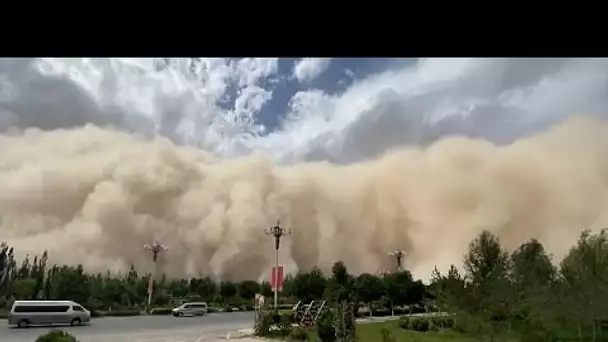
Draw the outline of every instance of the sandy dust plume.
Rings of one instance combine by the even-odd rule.
[[[410,251],[406,263],[418,277],[427,278],[435,264],[441,269],[460,262],[470,240],[484,228],[497,233],[509,249],[529,238],[538,237],[558,260],[572,246],[582,229],[606,227],[608,203],[608,123],[588,117],[572,118],[542,133],[502,147],[485,141],[454,137],[438,141],[424,150],[413,148],[390,151],[376,160],[341,166],[324,163],[309,163],[278,167],[260,153],[237,159],[222,159],[193,148],[176,146],[162,138],[149,139],[93,126],[67,130],[43,131],[32,129],[0,135],[0,238],[15,246],[21,257],[26,253],[37,254],[48,248],[52,262],[83,264],[88,270],[126,270],[131,263],[143,271],[151,270],[150,257],[142,247],[157,238],[170,247],[161,259],[163,271],[170,276],[213,275],[220,278],[240,279],[264,277],[273,261],[273,242],[263,231],[277,220],[294,231],[282,244],[281,256],[290,270],[308,269],[316,265],[328,269],[335,260],[343,260],[355,272],[373,272],[394,266],[386,253],[398,247]]]

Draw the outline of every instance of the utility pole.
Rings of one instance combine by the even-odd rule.
[[[403,258],[408,254],[404,251],[399,249],[396,250],[387,254],[390,256],[392,256],[396,258],[397,264],[397,270],[398,272],[402,272],[403,270],[403,265],[402,267]]]
[[[291,230],[280,227],[280,223],[278,220],[276,225],[268,229],[264,230],[266,234],[274,237],[275,243],[275,267],[273,273],[275,281],[274,292],[274,309],[278,311],[278,281],[279,257],[279,253],[280,241],[283,236],[291,234]]]
[[[152,294],[153,293],[154,279],[156,278],[157,270],[157,262],[159,254],[164,251],[168,249],[168,247],[159,243],[160,242],[156,241],[152,244],[148,244],[144,245],[145,251],[152,251],[153,271],[150,276],[148,287],[148,295],[147,306],[149,310],[151,304]]]

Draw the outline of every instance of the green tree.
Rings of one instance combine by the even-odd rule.
[[[583,339],[583,326],[591,327],[592,340],[596,340],[598,333],[601,335],[600,320],[604,318],[607,307],[606,301],[608,297],[608,234],[605,229],[596,234],[592,234],[588,231],[583,232],[576,246],[572,248],[568,254],[561,262],[560,269],[563,279],[561,283],[559,295],[562,315],[569,315],[570,320],[577,321],[579,338]]]
[[[199,280],[201,281],[198,284],[196,292],[200,297],[204,298],[208,301],[210,301],[218,292],[218,288],[216,283],[209,277],[205,277]]]
[[[509,268],[509,255],[502,247],[498,238],[488,231],[483,231],[469,246],[469,250],[464,259],[464,267],[467,273],[468,279],[475,285],[487,284],[498,279],[505,279]]]
[[[224,281],[221,283],[220,290],[220,294],[222,297],[225,303],[228,304],[229,300],[234,297],[237,293],[238,291],[237,286],[232,282],[228,281]]]
[[[6,300],[11,295],[12,289],[12,284],[14,279],[16,275],[16,264],[14,258],[14,249],[4,242],[0,243],[0,300]]]
[[[469,250],[464,259],[464,267],[468,281],[470,299],[467,304],[472,306],[467,309],[475,314],[479,329],[490,338],[509,328],[507,324],[512,317],[514,309],[512,303],[513,294],[511,285],[508,277],[510,268],[510,259],[508,254],[503,248],[498,238],[488,231],[484,231],[470,243]]]
[[[357,277],[355,282],[357,299],[367,304],[369,308],[370,312],[370,317],[372,316],[373,302],[378,300],[384,295],[385,291],[384,283],[379,277],[372,275],[368,273],[363,273]]]
[[[250,301],[250,300],[254,299],[256,293],[259,293],[260,289],[260,285],[255,281],[248,280],[241,282],[240,281],[238,288],[238,292],[240,297],[242,298]]]
[[[26,255],[26,256],[22,262],[21,266],[17,272],[17,278],[20,279],[26,279],[30,277],[30,264],[29,255]]]
[[[18,279],[13,282],[13,289],[14,295],[16,299],[28,299],[32,298],[35,288],[36,280],[32,278],[27,278],[25,279]]]
[[[269,298],[273,296],[273,291],[269,282],[265,281],[261,283],[261,292],[264,297]]]
[[[512,264],[512,272],[511,276],[514,282],[524,288],[532,288],[538,286],[548,286],[555,281],[557,273],[556,269],[553,265],[542,244],[536,239],[533,239],[521,245],[511,256]]]
[[[447,312],[456,313],[467,307],[466,304],[467,295],[465,287],[465,282],[455,265],[451,264],[447,276],[443,276],[435,267],[431,277],[431,290],[440,309]]]
[[[283,285],[283,295],[287,297],[295,297],[296,295],[294,291],[294,276],[290,274],[289,274],[284,278]]]
[[[90,296],[90,289],[88,281],[89,279],[85,273],[82,265],[78,265],[77,267],[62,266],[53,272],[54,277],[51,281],[52,285],[51,299],[64,300],[70,299],[82,304],[87,302],[87,301]]]
[[[555,321],[556,314],[555,309],[554,285],[557,277],[557,272],[541,243],[536,239],[532,239],[521,245],[511,256],[512,265],[511,276],[514,294],[513,303],[515,307],[515,320],[516,328],[522,333],[522,339],[549,340],[552,336],[552,330],[559,329],[559,325]]]
[[[36,281],[32,295],[31,299],[36,299],[43,288],[44,282],[44,277],[46,273],[46,266],[48,259],[48,255],[47,251],[44,251],[41,257],[38,261],[36,265],[36,270],[32,276],[34,277]]]
[[[355,301],[355,292],[356,294],[354,277],[348,273],[348,271],[345,265],[342,261],[337,261],[332,267],[332,275],[328,282],[329,292],[328,299],[335,303],[343,301]]]
[[[327,285],[327,281],[320,269],[314,268],[309,272],[300,272],[294,277],[293,284],[293,289],[294,293],[298,299],[304,302],[309,302],[317,299],[321,299]]]

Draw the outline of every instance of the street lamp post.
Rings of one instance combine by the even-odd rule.
[[[397,269],[399,272],[403,271],[403,265],[402,267],[403,258],[408,254],[404,251],[398,249],[394,251],[387,254],[390,256],[392,256],[396,258],[397,264]]]
[[[160,253],[168,249],[168,247],[159,243],[160,242],[156,241],[152,244],[148,244],[144,245],[145,250],[152,252],[153,270],[152,274],[150,276],[148,290],[148,296],[147,305],[149,309],[151,303],[153,288],[154,279],[156,278],[157,268],[157,261]]]
[[[275,281],[274,292],[274,307],[276,311],[278,308],[278,279],[279,257],[279,253],[280,241],[283,236],[291,234],[291,230],[280,227],[279,220],[276,225],[268,229],[265,229],[265,233],[274,237],[275,243],[275,267],[273,271]]]

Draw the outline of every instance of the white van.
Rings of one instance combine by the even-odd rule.
[[[21,328],[27,327],[31,325],[42,325],[63,324],[78,325],[90,322],[91,318],[90,312],[76,302],[70,301],[59,301],[45,300],[41,301],[31,300],[18,300],[13,303],[8,319],[8,325],[16,325]]]
[[[178,307],[173,309],[172,313],[175,317],[187,315],[196,316],[201,316],[207,314],[208,310],[207,303],[203,302],[189,302],[185,303]]]

